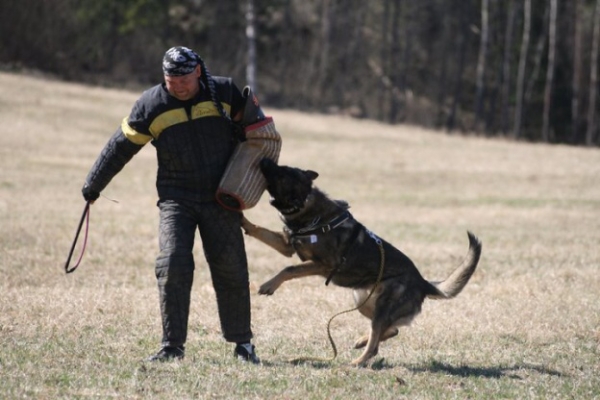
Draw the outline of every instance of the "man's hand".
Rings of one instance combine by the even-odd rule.
[[[82,193],[85,200],[92,203],[100,196],[100,193],[90,188],[87,183],[83,185],[82,192]]]

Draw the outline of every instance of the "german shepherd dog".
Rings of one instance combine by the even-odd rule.
[[[317,172],[279,165],[266,157],[260,163],[260,169],[266,180],[271,205],[277,209],[284,224],[283,232],[276,232],[255,225],[243,217],[242,227],[247,234],[270,246],[286,256],[298,255],[302,262],[285,268],[259,287],[259,294],[272,295],[285,281],[308,276],[321,276],[336,285],[353,289],[355,303],[360,313],[371,320],[370,333],[359,338],[355,343],[355,349],[365,348],[362,354],[351,363],[357,366],[365,366],[369,360],[377,354],[380,342],[398,335],[398,327],[408,325],[421,310],[421,306],[425,298],[438,299],[450,299],[459,294],[475,271],[481,252],[481,242],[469,231],[469,249],[465,260],[445,281],[431,282],[424,279],[410,259],[399,250],[367,229],[352,217],[345,201],[331,199],[312,183],[318,176]]]

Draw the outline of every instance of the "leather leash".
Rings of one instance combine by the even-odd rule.
[[[382,240],[374,234],[368,230],[366,230],[367,234],[375,241],[378,246],[380,253],[380,267],[378,277],[373,287],[368,296],[364,299],[362,303],[353,308],[339,312],[332,316],[327,323],[327,332],[329,341],[333,351],[333,355],[330,359],[313,357],[299,357],[291,360],[292,363],[298,363],[308,361],[315,361],[332,362],[337,357],[338,353],[337,348],[331,334],[330,327],[333,320],[340,315],[360,309],[371,297],[382,280],[385,262],[385,253]]]
[[[68,256],[64,267],[65,273],[69,274],[76,270],[80,264],[84,254],[86,248],[88,236],[89,226],[90,206],[90,202],[88,201],[85,206],[76,232],[75,237],[73,242]],[[86,221],[86,226],[84,240],[82,249],[78,259],[75,265],[71,268],[69,268],[69,265],[80,234],[84,221]]]

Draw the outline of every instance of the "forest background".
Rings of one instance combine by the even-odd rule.
[[[598,54],[600,47],[600,0],[255,0],[233,1],[179,0],[3,0],[0,4],[0,68],[10,71],[36,70],[69,81],[140,89],[161,79],[160,60],[165,50],[174,45],[186,45],[198,51],[214,74],[232,76],[241,87],[249,83],[260,96],[262,103],[270,107],[343,114],[393,123],[406,123],[454,132],[473,132],[489,136],[502,136],[522,140],[597,146],[600,142],[598,115]]]

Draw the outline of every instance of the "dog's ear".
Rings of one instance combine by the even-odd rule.
[[[319,175],[318,173],[312,170],[306,170],[305,172],[307,177],[314,181]]]

